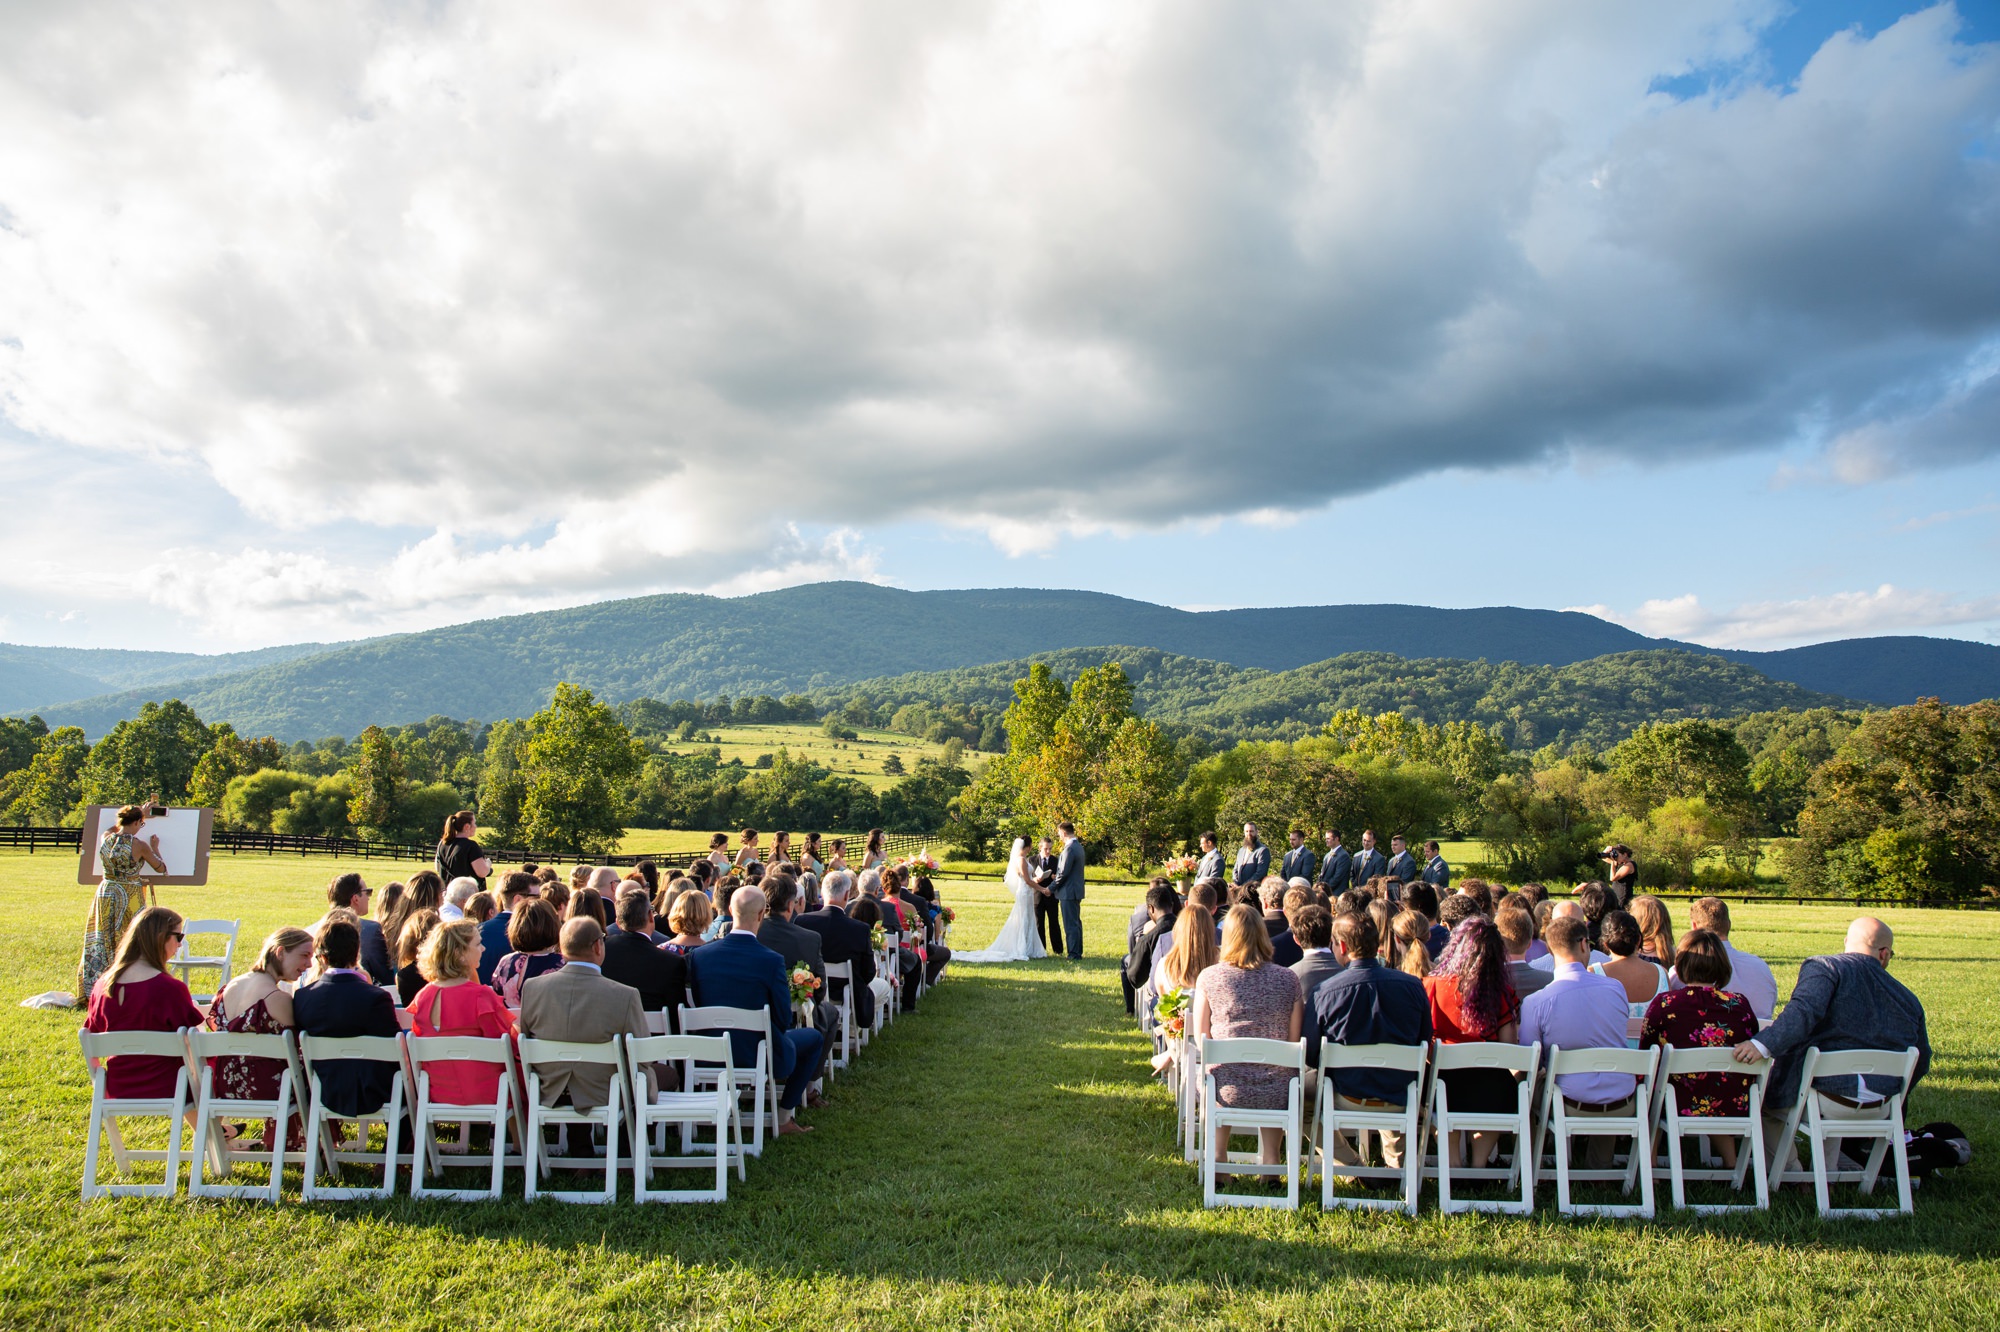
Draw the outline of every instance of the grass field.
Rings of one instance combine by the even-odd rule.
[[[834,741],[815,725],[747,725],[708,729],[713,745],[674,741],[668,747],[686,753],[712,747],[719,748],[723,764],[740,758],[746,766],[753,765],[760,754],[773,754],[782,747],[799,757],[808,758],[836,774],[855,777],[880,793],[901,778],[882,771],[884,761],[892,754],[899,757],[907,773],[921,757],[941,758],[944,746],[905,735],[879,730],[859,730],[856,741]],[[969,749],[962,762],[975,776],[989,756]]]
[[[595,1208],[507,1202],[301,1205],[294,1185],[283,1204],[77,1200],[87,1091],[74,1036],[78,1015],[16,1009],[18,997],[69,983],[86,899],[69,857],[0,854],[0,994],[7,996],[0,1059],[0,1222],[8,1239],[0,1272],[0,1323],[10,1327],[935,1329],[944,1328],[1721,1327],[1990,1327],[2000,1324],[2000,1233],[1993,1206],[2000,1108],[2000,915],[1896,911],[1898,971],[1926,1001],[1938,1058],[1910,1113],[1964,1125],[1981,1154],[1970,1168],[1921,1189],[1912,1220],[1823,1224],[1795,1191],[1765,1217],[1692,1219],[1665,1209],[1655,1222],[1561,1222],[1549,1194],[1533,1219],[1441,1217],[1430,1204],[1418,1219],[1355,1214],[1203,1212],[1195,1173],[1173,1150],[1171,1103],[1145,1070],[1147,1047],[1122,1015],[1114,967],[1134,889],[1098,889],[1086,903],[1087,960],[964,969],[869,1050],[810,1121],[819,1133],[776,1144],[724,1206]],[[247,949],[271,927],[316,918],[326,878],[353,863],[225,855],[207,888],[166,890],[167,903],[190,914],[241,917]],[[1787,989],[1801,957],[1838,946],[1845,910],[1761,905],[1739,911],[1737,941],[1770,959]],[[982,947],[1004,914],[998,885],[942,884],[961,914],[955,944]],[[372,882],[418,867],[363,866]]]

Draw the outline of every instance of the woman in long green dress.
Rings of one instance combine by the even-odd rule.
[[[98,977],[109,967],[129,920],[145,904],[150,884],[140,875],[145,867],[164,875],[157,833],[143,841],[137,837],[146,817],[143,807],[129,804],[118,812],[118,826],[104,835],[98,846],[98,857],[104,876],[96,892],[84,935],[76,992],[79,1004],[86,1004]]]

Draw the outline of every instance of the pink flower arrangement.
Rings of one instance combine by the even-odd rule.
[[[791,996],[794,1003],[803,1003],[810,1002],[821,987],[822,982],[808,967],[801,965],[791,969],[789,980]]]
[[[1199,866],[1199,860],[1190,854],[1167,859],[1162,866],[1162,872],[1166,877],[1178,879],[1191,876]]]

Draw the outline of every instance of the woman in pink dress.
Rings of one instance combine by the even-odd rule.
[[[1192,1030],[1197,1038],[1299,1041],[1303,1022],[1303,995],[1298,977],[1290,969],[1273,963],[1274,949],[1260,913],[1249,905],[1237,905],[1225,915],[1218,963],[1203,969],[1195,980],[1192,998]],[[1281,1070],[1267,1065],[1224,1064],[1212,1067],[1218,1104],[1251,1109],[1279,1109],[1287,1105],[1292,1079]],[[1282,1162],[1283,1132],[1275,1128],[1259,1129],[1260,1161],[1268,1165]],[[1215,1130],[1217,1159],[1226,1159],[1229,1133],[1225,1127]]]
[[[183,917],[170,909],[154,906],[139,910],[125,930],[109,967],[97,978],[88,997],[85,1029],[94,1033],[130,1031],[169,1032],[201,1025],[202,1017],[185,984],[165,970],[183,942]],[[171,1056],[124,1055],[111,1058],[106,1065],[105,1094],[112,1099],[170,1099],[184,1060]],[[195,1110],[191,1101],[187,1112],[191,1120]]]
[[[418,959],[418,969],[427,982],[408,1007],[414,1037],[465,1036],[488,1038],[516,1035],[517,1023],[496,991],[478,983],[477,975],[482,949],[477,925],[463,920],[443,923],[426,939]],[[492,1103],[502,1068],[495,1064],[472,1061],[442,1061],[426,1065],[434,1102],[463,1105]]]
[[[212,1000],[205,1022],[211,1030],[276,1036],[294,1027],[291,995],[280,984],[296,981],[312,961],[313,937],[301,928],[285,927],[268,936],[251,970],[229,982]],[[226,1056],[210,1060],[213,1085],[220,1096],[238,1099],[274,1100],[287,1064],[283,1060],[248,1056]],[[286,1151],[303,1151],[305,1143],[302,1115],[294,1113],[287,1122]],[[266,1120],[263,1139],[253,1150],[269,1151],[274,1125]],[[304,1087],[293,1087],[294,1104],[301,1104],[308,1093]]]

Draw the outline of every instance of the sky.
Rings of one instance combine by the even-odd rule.
[[[209,651],[352,638],[657,591],[747,592],[841,577],[906,587],[1079,587],[1190,608],[1388,602],[1581,608],[1657,636],[1758,649],[1889,632],[2000,640],[2000,6],[1722,0],[1623,6],[1564,0],[1231,4],[1170,0],[790,3],[74,3],[0,7],[0,642]]]

